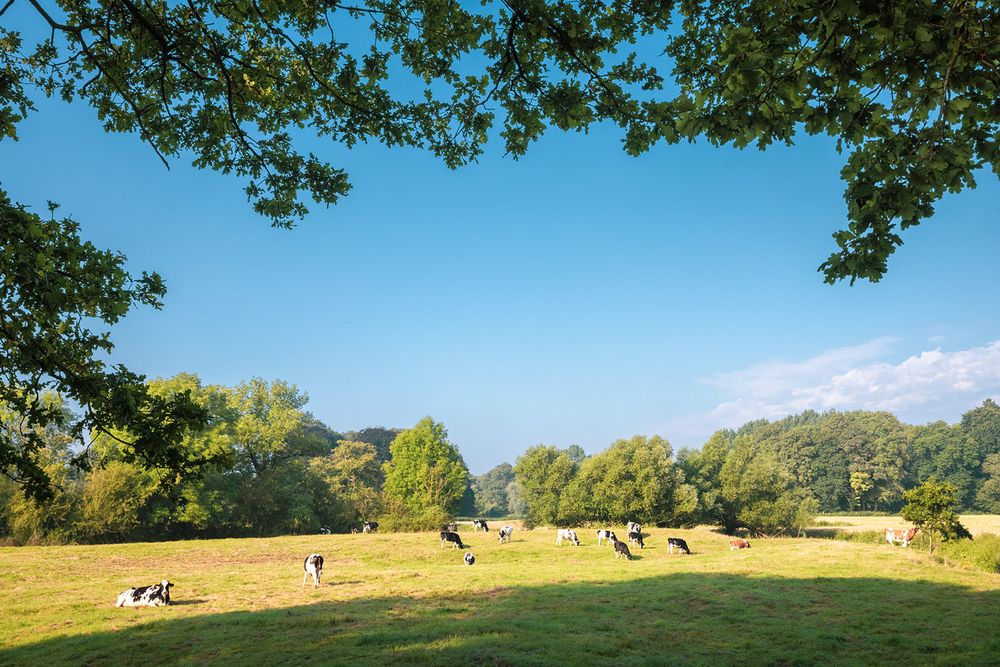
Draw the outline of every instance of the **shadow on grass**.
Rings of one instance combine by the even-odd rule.
[[[52,639],[0,650],[0,664],[119,664],[153,659],[157,662],[248,664],[365,664],[408,663],[454,665],[473,663],[501,665],[594,663],[622,665],[659,664],[995,664],[1000,644],[1000,592],[980,592],[951,584],[880,578],[833,578],[813,579],[741,576],[734,574],[680,573],[625,582],[568,584],[502,588],[423,598],[387,597],[171,618],[172,608],[161,608],[155,620],[120,630]]]

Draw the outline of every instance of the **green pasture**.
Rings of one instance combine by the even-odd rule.
[[[495,530],[487,535],[461,531],[478,560],[472,568],[462,564],[462,551],[440,548],[436,534],[327,535],[88,546],[0,548],[0,665],[202,663],[236,665],[413,663],[451,665],[613,664],[618,665],[997,664],[1000,647],[1000,576],[936,564],[922,551],[823,539],[753,540],[751,550],[729,551],[728,538],[706,527],[689,530],[653,529],[633,562],[616,561],[610,546],[597,547],[592,530],[579,530],[584,545],[555,547],[555,530],[515,531],[513,544],[498,545]],[[151,584],[165,578],[174,582],[174,606],[158,608],[114,608],[118,593],[131,585]],[[315,550],[327,558],[322,587],[302,586],[302,559]],[[667,554],[666,535],[684,537],[695,552],[689,556]]]

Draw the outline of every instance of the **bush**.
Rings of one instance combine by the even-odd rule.
[[[942,553],[948,558],[971,567],[993,573],[1000,573],[1000,536],[992,534],[982,534],[971,540],[962,540],[949,542],[942,545]]]
[[[431,507],[418,512],[410,512],[403,508],[395,507],[386,514],[378,518],[379,532],[408,532],[437,531],[444,525],[451,521],[451,516],[441,508]]]
[[[882,531],[871,530],[865,531],[855,531],[837,530],[832,539],[870,544],[881,544],[885,542],[885,533]]]

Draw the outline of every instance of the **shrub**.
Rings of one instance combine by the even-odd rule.
[[[971,567],[993,573],[1000,573],[1000,536],[992,534],[982,534],[971,540],[952,541],[942,545],[942,552],[948,558]]]
[[[386,514],[378,518],[379,532],[407,532],[438,531],[442,525],[451,522],[451,516],[441,508],[435,507],[426,508],[418,512],[411,512],[394,504]]]

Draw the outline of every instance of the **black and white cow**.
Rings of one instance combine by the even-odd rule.
[[[321,527],[319,533],[322,534],[327,535],[331,534],[331,530],[325,527]]]
[[[314,587],[319,587],[323,568],[324,558],[319,554],[312,554],[307,556],[304,562],[304,567],[303,586],[306,586],[307,578],[311,575],[314,581]]]
[[[510,525],[507,525],[500,529],[499,534],[499,543],[502,544],[505,542],[511,542],[514,527]]]
[[[597,542],[600,546],[605,540],[613,542],[617,541],[617,537],[613,531],[605,529],[597,531]]]
[[[642,533],[639,531],[634,531],[628,533],[627,539],[629,544],[638,544],[640,549],[644,548]]]
[[[474,564],[475,560],[474,555],[470,552],[466,552],[464,556],[464,560],[465,564],[470,566]]]
[[[632,561],[632,556],[629,549],[627,543],[619,541],[616,538],[613,542],[616,560],[617,559],[624,556],[627,560]]]
[[[363,523],[362,532],[365,533],[370,533],[377,532],[378,526],[378,522],[372,521],[367,521]]]
[[[170,589],[174,585],[167,580],[163,580],[159,584],[155,584],[148,586],[130,588],[119,595],[117,600],[116,607],[128,607],[149,606],[153,607],[170,604]]]
[[[627,524],[627,533],[637,532],[640,533],[642,532],[642,526],[637,522],[629,521]]]
[[[474,531],[477,532],[481,530],[484,532],[489,532],[488,526],[486,520],[474,520],[473,523],[474,527]]]
[[[574,529],[559,529],[557,533],[556,544],[561,545],[564,540],[566,540],[579,547],[580,542]]]
[[[463,543],[460,537],[456,532],[444,530],[440,532],[441,544],[441,548],[444,548],[446,543],[450,543],[453,548],[463,548],[467,547]]]
[[[691,554],[690,550],[685,540],[680,538],[669,537],[668,540],[668,553],[672,553],[676,549],[682,554]]]

